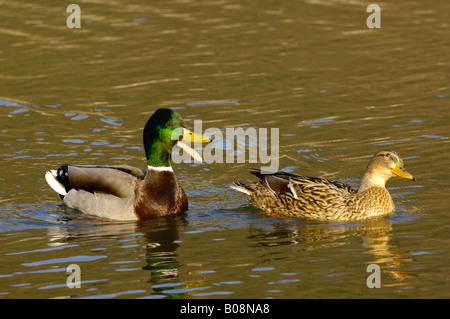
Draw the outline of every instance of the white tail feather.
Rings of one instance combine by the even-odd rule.
[[[55,170],[49,170],[51,171],[47,171],[45,175],[45,178],[50,187],[56,192],[61,195],[66,196],[67,194],[65,188],[56,178],[57,171]]]
[[[251,195],[252,193],[251,191],[243,187],[236,185],[231,185],[230,187],[238,191],[246,194],[247,195]]]
[[[292,182],[289,182],[288,185],[287,185],[292,194],[295,199],[298,199],[298,196],[295,190],[294,186]]]

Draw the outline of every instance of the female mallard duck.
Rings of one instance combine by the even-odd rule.
[[[143,131],[143,140],[147,161],[148,171],[126,165],[109,166],[79,165],[64,164],[56,170],[49,171],[44,175],[48,183],[61,197],[66,205],[88,214],[119,220],[134,220],[147,219],[177,215],[188,209],[188,201],[184,191],[178,182],[171,165],[171,151],[174,145],[177,145],[198,161],[202,160],[197,152],[185,144],[182,140],[188,140],[192,142],[211,142],[208,138],[195,134],[187,129],[182,117],[175,111],[168,109],[159,109],[150,117]]]
[[[393,201],[385,186],[388,179],[394,175],[415,181],[415,177],[404,170],[402,158],[395,151],[384,150],[375,154],[369,163],[358,190],[343,183],[320,178],[313,178],[282,172],[271,174],[263,174],[258,171],[251,171],[252,174],[258,177],[260,181],[247,185],[236,183],[231,187],[250,196],[250,204],[269,212],[278,213],[310,219],[325,221],[350,221],[365,220],[371,218],[385,216],[393,213],[395,209]]]

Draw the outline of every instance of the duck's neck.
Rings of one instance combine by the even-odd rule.
[[[159,169],[171,169],[171,153],[161,142],[154,141],[154,142],[147,144],[145,148],[147,160],[147,165],[154,168]]]
[[[385,188],[386,181],[389,179],[389,176],[386,176],[379,174],[374,173],[369,171],[370,172],[366,172],[362,179],[360,186],[358,190],[358,194],[370,188],[375,187],[380,187]]]

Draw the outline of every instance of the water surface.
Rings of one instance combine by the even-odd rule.
[[[448,3],[444,0],[436,0],[426,6],[420,1],[381,4],[381,29],[367,29],[366,3],[341,1],[285,1],[281,3],[231,1],[140,1],[129,2],[81,0],[82,24],[80,29],[66,28],[66,7],[58,1],[9,1],[0,3],[0,248],[0,297],[5,298],[448,298],[449,245],[449,64],[450,60]],[[249,206],[244,196],[228,188],[234,180],[254,181],[248,171],[255,163],[178,164],[173,167],[190,200],[190,211],[175,219],[134,222],[118,222],[99,219],[65,208],[43,179],[45,171],[63,163],[96,164],[126,164],[145,168],[141,131],[148,117],[159,107],[173,107],[182,114],[189,126],[201,118],[204,129],[235,127],[280,128],[280,169],[312,176],[327,177],[358,185],[370,157],[380,149],[393,148],[403,156],[406,169],[418,178],[416,183],[392,178],[387,185],[398,208],[391,218],[365,223],[324,224],[272,216]],[[381,289],[369,289],[366,284],[368,264],[381,266]],[[81,268],[81,288],[68,288],[66,269],[72,263]]]

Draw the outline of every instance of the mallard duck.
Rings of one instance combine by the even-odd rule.
[[[399,177],[415,181],[415,178],[404,169],[403,161],[397,152],[390,150],[384,150],[376,153],[370,161],[358,189],[340,182],[316,177],[307,177],[290,173],[280,172],[265,175],[258,170],[250,172],[259,178],[258,182],[247,185],[237,182],[231,187],[249,196],[251,204],[270,213],[275,213],[323,221],[356,221],[389,215],[393,213],[395,209],[394,203],[385,185],[388,179],[395,175]]]
[[[46,171],[45,178],[50,187],[58,193],[68,207],[77,209],[87,214],[118,220],[139,220],[178,215],[188,209],[188,200],[183,189],[178,182],[171,165],[171,151],[174,145],[177,145],[198,161],[202,160],[199,154],[182,141],[187,140],[193,142],[210,142],[210,139],[194,133],[187,129],[182,117],[176,112],[170,109],[158,109],[148,120],[143,131],[143,139],[145,152],[147,160],[147,171],[127,165],[105,166],[63,164],[56,170]]]

